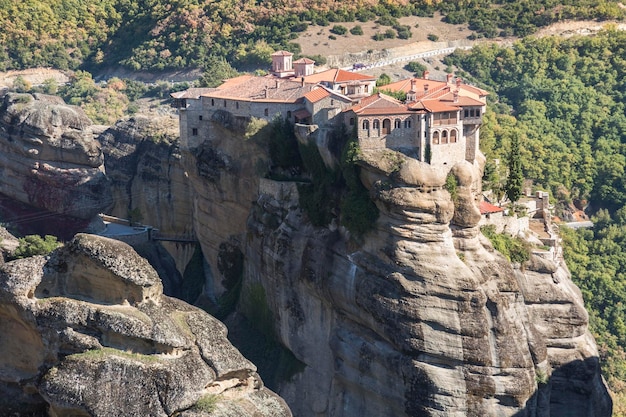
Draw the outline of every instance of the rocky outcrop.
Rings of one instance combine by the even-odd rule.
[[[99,146],[95,140],[91,121],[79,107],[66,105],[59,97],[36,94],[7,94],[0,110],[0,193],[14,201],[51,213],[79,219],[90,219],[110,204],[109,184],[104,173],[103,156]],[[22,220],[24,216],[17,212],[16,216]]]
[[[305,370],[277,389],[298,416],[354,416],[610,416],[612,403],[600,375],[597,350],[587,328],[588,320],[579,292],[573,284],[561,258],[545,260],[535,255],[528,265],[511,265],[479,231],[477,201],[480,192],[481,164],[459,163],[450,170],[458,185],[453,198],[445,186],[447,173],[420,162],[385,151],[363,155],[362,178],[382,212],[374,230],[360,244],[345,240],[339,230],[315,229],[304,220],[298,204],[297,188],[284,184],[279,192],[262,192],[248,222],[243,301],[250,285],[262,285],[276,321],[275,328],[282,342],[306,365]]]
[[[133,210],[141,216],[140,221],[159,230],[160,235],[172,238],[194,238],[194,233],[192,220],[193,205],[188,178],[182,165],[179,146],[177,116],[166,114],[159,116],[137,115],[127,119],[121,120],[98,136],[104,155],[104,165],[111,184],[113,205],[107,213],[123,218],[128,218],[129,210]],[[183,272],[193,253],[194,245],[164,242],[160,242],[175,260],[179,273]]]
[[[571,282],[562,258],[544,259],[535,255],[527,265],[512,265],[479,233],[477,201],[480,194],[481,164],[460,163],[450,169],[458,186],[453,196],[445,186],[447,172],[390,151],[363,155],[362,177],[381,213],[374,231],[357,241],[335,223],[323,228],[312,227],[300,206],[297,184],[262,179],[270,164],[262,126],[257,135],[249,135],[222,113],[212,122],[209,137],[193,137],[194,142],[179,149],[173,144],[141,144],[139,119],[119,123],[102,138],[106,154],[111,158],[107,170],[115,175],[122,209],[142,206],[155,226],[167,231],[167,214],[176,218],[169,230],[178,233],[182,224],[198,238],[212,274],[204,290],[216,298],[225,290],[241,285],[240,311],[260,311],[247,304],[267,306],[270,312],[262,317],[249,316],[250,321],[274,319],[272,334],[305,365],[304,370],[275,386],[300,417],[405,416],[610,416],[611,401],[600,376],[596,348],[587,328],[588,319],[579,293]],[[128,205],[141,188],[152,199]],[[161,213],[150,214],[151,206]],[[175,207],[182,200],[184,209]]]
[[[46,409],[51,416],[209,416],[291,416],[289,410],[282,400],[264,387],[254,365],[247,360],[227,341],[225,326],[204,312],[175,299],[163,296],[161,283],[155,271],[127,245],[117,241],[91,235],[77,235],[74,240],[56,251],[49,258],[37,257],[7,262],[0,271],[0,356],[0,408],[4,415],[42,415]]]

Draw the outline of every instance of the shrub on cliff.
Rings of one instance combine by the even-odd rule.
[[[37,255],[47,255],[55,249],[60,246],[60,244],[55,236],[47,235],[43,238],[38,235],[28,235],[19,239],[20,244],[11,257],[15,259],[25,258]]]
[[[362,183],[359,177],[359,168],[356,164],[359,157],[359,148],[356,141],[350,141],[346,144],[342,160],[342,172],[346,187],[346,191],[342,197],[341,202],[341,223],[355,236],[360,237],[372,230],[379,215],[378,209],[370,197],[369,192]]]
[[[530,245],[524,240],[504,233],[500,234],[495,232],[495,226],[489,225],[481,228],[482,233],[490,240],[496,250],[506,257],[509,261],[522,264],[530,259]]]

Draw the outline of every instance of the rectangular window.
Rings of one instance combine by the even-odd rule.
[[[197,136],[198,134],[198,129],[196,128],[192,128],[192,134],[193,136]]]
[[[199,115],[199,119],[200,121],[203,120],[203,116],[201,115]]]

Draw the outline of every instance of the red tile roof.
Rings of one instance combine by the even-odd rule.
[[[298,64],[302,63],[307,64],[314,64],[315,62],[315,61],[308,58],[301,58],[293,62],[293,64]]]
[[[276,52],[275,52],[270,55],[272,56],[293,56],[293,53],[287,51],[281,50]]]
[[[353,106],[349,109],[360,115],[396,114],[409,113],[410,111],[405,104],[394,98],[379,92],[363,99],[357,105]]]
[[[453,103],[434,99],[431,100],[421,100],[416,102],[409,105],[410,108],[416,110],[427,110],[434,113],[441,112],[452,111],[456,111],[461,108]]]
[[[479,202],[479,207],[481,215],[488,214],[490,214],[504,211],[504,209],[484,201]]]
[[[317,102],[325,98],[330,96],[331,94],[330,92],[323,88],[317,88],[313,90],[304,95],[304,98],[313,103]]]
[[[446,94],[450,93],[458,88],[474,94],[483,97],[489,94],[488,92],[479,88],[462,83],[457,87],[456,83],[452,84],[445,83],[446,82],[420,78],[414,78],[398,81],[384,86],[384,90],[410,92],[413,80],[418,99],[431,99],[441,97]],[[428,85],[428,90],[424,90],[426,85]],[[479,104],[484,106],[484,103]],[[461,91],[461,96],[463,96]]]
[[[232,99],[246,101],[283,102],[288,102],[292,103],[302,99],[303,96],[311,91],[316,86],[304,84],[303,86],[301,82],[271,77],[262,77],[247,75],[246,75],[227,80],[223,84],[212,91],[202,95],[204,97],[224,99]]]
[[[338,83],[354,81],[375,81],[375,77],[363,74],[355,73],[336,68],[327,70],[304,77],[306,83],[315,83],[323,82]]]

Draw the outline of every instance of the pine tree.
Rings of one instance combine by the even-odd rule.
[[[524,180],[522,172],[521,158],[519,148],[519,133],[515,132],[511,137],[511,146],[508,161],[509,175],[505,187],[505,191],[506,195],[513,204],[522,196],[523,180]]]

